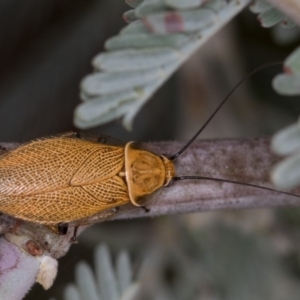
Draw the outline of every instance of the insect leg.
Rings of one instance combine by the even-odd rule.
[[[113,208],[112,207],[112,212],[115,213],[119,212],[120,208],[121,207],[117,206]]]
[[[145,206],[141,206],[141,207],[144,211],[145,212],[147,213],[150,212],[150,209]]]
[[[125,144],[124,141],[112,137],[107,135],[102,134],[97,136],[97,140],[96,141],[101,144],[103,144],[115,146],[125,146],[126,142]]]
[[[73,133],[73,137],[80,139],[82,138],[82,137],[81,133],[76,131],[76,132]]]
[[[8,149],[1,145],[0,146],[0,150],[4,151],[8,151]]]
[[[67,233],[68,229],[68,224],[66,223],[59,223],[57,226],[57,230],[59,235],[65,235]]]
[[[78,242],[77,239],[77,233],[79,226],[75,226],[74,229],[73,235],[71,239],[72,244],[73,243],[77,243]]]
[[[98,143],[102,144],[106,144],[107,142],[106,136],[105,138],[102,134],[102,136],[99,136],[97,140]]]

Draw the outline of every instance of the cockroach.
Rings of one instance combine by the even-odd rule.
[[[172,181],[197,179],[219,181],[248,186],[299,197],[299,195],[280,191],[270,188],[226,179],[197,176],[176,176],[175,167],[173,161],[177,158],[190,146],[242,82],[253,74],[267,66],[265,65],[254,70],[241,80],[224,99],[204,124],[183,148],[173,155],[169,157],[138,148],[133,142],[126,143],[125,147],[117,145],[111,145],[80,138],[80,136],[71,134],[58,137],[47,138],[31,142],[3,155],[0,159],[0,211],[19,219],[57,227],[60,234],[66,233],[68,223],[82,225],[80,221],[105,210],[118,207],[128,203],[139,206],[140,199],[167,185]],[[76,239],[76,229],[73,237]]]

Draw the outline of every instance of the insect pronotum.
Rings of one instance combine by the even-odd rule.
[[[219,181],[248,186],[300,197],[292,193],[280,192],[271,188],[219,178],[214,178],[198,176],[176,176],[173,161],[181,155],[199,135],[237,88],[244,80],[267,65],[254,70],[241,80],[220,104],[214,112],[184,147],[175,154],[169,157],[152,153],[146,150],[136,148],[134,142],[129,142],[125,146],[108,145],[93,141],[79,138],[71,134],[31,142],[3,155],[0,159],[0,211],[17,218],[50,226],[58,226],[59,233],[66,233],[67,227],[63,225],[71,222],[77,226],[82,224],[81,220],[105,210],[118,207],[131,202],[133,205],[140,206],[139,200],[145,196],[153,193],[160,188],[169,184],[171,180],[197,179]],[[76,229],[74,235],[76,239]]]

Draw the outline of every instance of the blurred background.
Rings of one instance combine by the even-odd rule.
[[[239,211],[206,213],[127,221],[107,222],[90,228],[80,236],[78,245],[73,245],[67,256],[61,259],[59,274],[52,288],[46,292],[37,284],[27,296],[25,300],[63,299],[63,289],[68,284],[74,282],[74,267],[79,261],[84,260],[93,265],[94,246],[104,242],[110,250],[113,258],[122,248],[127,250],[133,263],[133,279],[141,282],[143,287],[139,299],[189,299],[214,300],[225,299],[236,300],[259,299],[300,299],[300,211],[296,208]],[[130,8],[121,0],[9,0],[0,0],[0,129],[0,141],[22,143],[40,137],[76,129],[72,124],[73,110],[79,102],[79,83],[84,76],[92,71],[91,59],[102,50],[106,39],[117,34],[125,24],[121,15]],[[297,28],[287,31],[279,27],[268,30],[261,28],[254,14],[246,10],[221,31],[203,47],[168,81],[142,109],[135,120],[132,132],[126,132],[118,121],[88,131],[111,135],[125,141],[134,140],[142,141],[183,140],[189,139],[231,89],[245,74],[261,64],[283,60],[294,50],[300,39],[300,34]],[[295,121],[299,113],[299,97],[281,97],[272,90],[270,83],[275,74],[281,71],[280,67],[272,67],[262,71],[243,84],[205,131],[200,138],[222,138],[266,136]],[[142,277],[140,270],[146,264]]]

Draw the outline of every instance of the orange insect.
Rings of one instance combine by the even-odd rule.
[[[102,144],[92,141],[74,137],[71,135],[35,141],[20,147],[0,158],[0,211],[24,220],[51,225],[79,220],[95,214],[98,212],[130,202],[135,205],[139,206],[138,199],[155,191],[163,185],[167,185],[175,175],[174,166],[170,160],[163,156],[159,156],[147,151],[135,148],[133,142],[129,142],[124,146],[114,146]]]
[[[58,227],[59,233],[65,233],[67,228],[64,224],[72,222],[76,227],[83,223],[79,220],[85,219],[100,212],[129,203],[139,206],[138,202],[141,198],[154,192],[160,188],[169,184],[171,180],[195,179],[221,181],[244,185],[279,192],[274,189],[250,184],[218,178],[211,178],[199,176],[186,176],[176,177],[173,161],[189,147],[227,100],[234,90],[249,76],[261,68],[252,72],[243,79],[221,103],[215,111],[189,142],[178,152],[170,157],[155,154],[145,150],[136,148],[134,142],[129,142],[125,146],[108,145],[91,140],[79,138],[71,134],[59,137],[55,137],[31,142],[3,155],[0,159],[0,211],[14,217],[29,221]],[[300,197],[291,193],[280,192],[286,194]],[[76,238],[76,228],[73,236]]]

